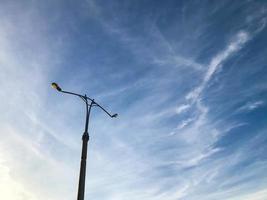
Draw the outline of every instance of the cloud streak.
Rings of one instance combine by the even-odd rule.
[[[240,112],[245,111],[251,111],[263,106],[265,103],[264,101],[260,100],[259,101],[249,102],[237,109],[239,110],[236,111]]]
[[[249,35],[248,33],[244,31],[240,31],[236,36],[236,38],[227,45],[226,49],[219,53],[214,57],[212,59],[210,63],[207,68],[208,68],[206,72],[202,82],[199,86],[189,93],[186,97],[186,99],[194,101],[196,101],[201,94],[212,77],[220,68],[224,61],[225,61],[231,56],[243,47],[245,43],[249,40]]]
[[[94,109],[91,120],[88,159],[86,197],[95,199],[126,200],[171,200],[253,198],[261,200],[265,197],[266,178],[262,175],[266,170],[266,160],[263,155],[266,150],[265,139],[265,127],[250,134],[250,124],[230,114],[228,102],[218,103],[220,99],[215,95],[208,101],[205,92],[216,75],[229,60],[242,53],[245,46],[245,50],[251,49],[250,42],[254,43],[255,34],[244,27],[244,22],[235,22],[238,26],[228,24],[229,20],[220,21],[219,12],[225,12],[225,5],[212,7],[197,5],[188,2],[183,5],[152,4],[147,8],[145,4],[88,1],[80,4],[66,4],[46,2],[28,5],[27,9],[19,2],[0,6],[1,19],[4,25],[0,27],[0,82],[4,89],[0,91],[2,101],[0,107],[1,114],[0,169],[0,190],[4,188],[4,192],[0,191],[0,199],[47,199],[52,200],[62,198],[63,193],[66,200],[75,198],[80,158],[81,135],[84,123],[83,107],[78,100],[62,96],[49,89],[50,81],[58,80],[66,89],[90,94],[113,111],[119,112],[118,120],[109,120],[100,112]],[[217,32],[217,23],[231,27],[231,31],[222,34],[231,39],[220,46],[220,34],[215,34],[218,39],[205,41],[205,38],[212,38],[212,31]],[[259,112],[265,105],[264,100],[252,101],[244,100],[244,110]],[[218,106],[225,107],[225,113],[220,113],[220,121],[212,115]],[[231,92],[222,87],[224,91],[231,102]],[[234,3],[229,11],[238,8]],[[183,16],[183,22],[178,15],[181,11]],[[207,54],[201,59],[204,49]],[[234,85],[234,80],[226,84]],[[182,11],[174,10],[183,7]],[[211,13],[212,19],[206,13]],[[47,10],[51,15],[47,16]]]

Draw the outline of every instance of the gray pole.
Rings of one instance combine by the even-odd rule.
[[[78,191],[78,195],[77,199],[80,200],[84,200],[85,183],[86,171],[86,165],[87,153],[87,149],[89,138],[88,130],[89,120],[91,109],[92,105],[94,104],[94,100],[91,101],[89,108],[88,109],[88,104],[87,97],[86,99],[85,97],[86,106],[86,110],[87,110],[86,114],[86,118],[85,129],[84,133],[82,137],[82,149],[81,158],[80,171],[79,180]],[[86,97],[86,95],[84,96]]]
[[[80,200],[84,200],[85,183],[86,171],[86,170],[87,148],[89,139],[88,129],[89,121],[90,114],[92,106],[96,106],[103,110],[108,116],[112,118],[115,118],[119,115],[117,114],[111,114],[105,109],[100,105],[90,98],[85,95],[81,95],[76,93],[65,91],[60,88],[57,83],[53,82],[51,85],[53,88],[62,93],[63,93],[80,97],[86,104],[86,118],[85,129],[84,133],[82,137],[82,142],[83,140],[82,147],[81,160],[80,169],[79,180],[78,191],[78,195],[77,199]],[[90,105],[88,105],[88,100],[90,101]]]

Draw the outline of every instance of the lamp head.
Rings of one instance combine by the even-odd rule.
[[[117,112],[116,114],[114,114],[110,117],[115,118],[118,116]]]
[[[63,91],[62,90],[58,85],[58,84],[54,82],[51,84],[52,88],[53,88],[59,91]]]

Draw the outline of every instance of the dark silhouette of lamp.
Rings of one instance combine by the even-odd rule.
[[[108,116],[112,118],[116,118],[118,116],[117,112],[116,114],[111,114],[105,109],[97,103],[92,99],[86,96],[87,95],[82,95],[75,93],[62,90],[57,83],[54,82],[51,84],[52,88],[53,88],[62,93],[68,94],[80,97],[85,103],[86,105],[86,115],[85,130],[82,137],[83,142],[82,145],[82,152],[81,159],[80,172],[79,179],[78,194],[77,199],[80,200],[84,200],[85,181],[86,171],[87,149],[89,138],[88,130],[89,120],[90,114],[92,106],[96,106],[103,110]]]

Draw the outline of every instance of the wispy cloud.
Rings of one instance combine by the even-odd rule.
[[[247,111],[251,111],[263,106],[265,103],[264,101],[260,100],[259,101],[249,102],[237,109],[237,112]]]
[[[185,111],[190,108],[190,105],[186,104],[183,104],[179,106],[176,108],[176,113],[179,114]]]
[[[176,127],[179,129],[181,129],[185,127],[189,124],[190,124],[190,122],[194,121],[194,118],[189,118],[187,119],[182,121],[181,124],[180,124]]]
[[[23,185],[12,178],[10,174],[10,170],[7,166],[7,165],[3,159],[3,155],[0,155],[0,172],[1,180],[0,178],[1,197],[5,197],[7,199],[27,199],[31,200],[36,199],[30,191],[27,191]]]
[[[58,79],[68,88],[91,94],[120,114],[117,120],[106,119],[100,112],[94,109],[90,129],[91,137],[88,154],[86,197],[98,200],[105,199],[128,200],[154,200],[201,199],[206,200],[240,198],[265,198],[266,177],[261,176],[266,170],[266,162],[261,154],[265,151],[265,131],[254,133],[245,144],[235,138],[229,140],[227,133],[248,124],[237,119],[226,121],[228,113],[222,115],[220,123],[212,116],[212,106],[226,106],[227,102],[214,105],[204,98],[205,91],[215,76],[229,59],[233,59],[255,37],[255,33],[243,27],[242,23],[224,35],[231,40],[218,48],[217,41],[208,43],[213,48],[204,59],[209,61],[207,65],[201,59],[204,43],[193,45],[194,41],[208,37],[216,19],[208,20],[206,7],[198,6],[197,13],[192,14],[191,8],[195,11],[196,5],[189,2],[183,6],[183,17],[188,23],[182,25],[176,15],[178,11],[158,5],[159,9],[150,6],[144,8],[137,3],[134,12],[132,1],[126,3],[86,1],[81,8],[74,4],[55,5],[48,2],[28,5],[24,7],[22,3],[11,3],[5,7],[0,6],[2,25],[0,29],[0,56],[1,110],[0,173],[0,199],[47,199],[52,200],[61,198],[63,193],[66,200],[75,198],[80,158],[81,135],[84,121],[81,105],[71,98],[64,98],[48,88],[51,81]],[[241,109],[252,110],[264,105],[264,100],[247,103]],[[201,29],[197,26],[199,18],[203,18]],[[65,58],[61,50],[69,53]],[[219,6],[213,14],[223,9]],[[69,34],[67,38],[61,38],[65,33]],[[88,81],[83,86],[81,79]],[[73,11],[75,17],[68,18]],[[255,183],[260,183],[262,187],[256,187]],[[52,16],[47,17],[47,9]],[[174,105],[180,101],[179,107]],[[175,23],[170,25],[172,18]],[[9,10],[10,14],[3,12]]]
[[[244,195],[240,196],[238,195],[235,197],[231,197],[227,199],[230,200],[235,200],[233,199],[242,200],[252,200],[250,199],[257,200],[264,200],[266,198],[267,194],[267,190],[265,189],[261,189],[261,190],[249,193],[249,194]]]
[[[201,84],[187,95],[186,99],[194,101],[200,96],[202,92],[205,88],[207,84],[215,73],[217,72],[222,65],[225,60],[226,60],[236,52],[242,48],[245,43],[249,40],[249,35],[248,33],[244,31],[240,31],[233,40],[227,46],[223,51],[219,52],[216,56],[212,58],[210,63],[207,68],[205,75]]]
[[[2,87],[0,92],[1,102],[0,110],[2,114],[0,126],[2,139],[0,143],[1,149],[1,160],[0,169],[1,177],[5,178],[0,180],[1,190],[0,199],[58,199],[57,194],[52,192],[55,188],[64,193],[63,190],[68,191],[68,186],[58,187],[64,176],[70,180],[72,176],[67,176],[66,171],[70,172],[70,168],[64,164],[55,159],[58,155],[50,153],[53,151],[53,144],[57,143],[58,147],[63,146],[67,149],[66,145],[68,138],[64,141],[58,134],[59,132],[47,125],[46,117],[49,116],[45,103],[47,99],[47,90],[52,74],[53,68],[57,66],[61,56],[58,43],[53,41],[54,37],[49,34],[50,24],[46,23],[43,17],[36,10],[35,4],[28,5],[29,7],[21,9],[21,4],[17,2],[11,2],[7,3],[1,2],[0,11],[1,22],[0,33],[0,40],[1,44],[0,51],[0,83]],[[45,141],[47,138],[51,138],[49,142]],[[52,177],[59,177],[56,181]],[[48,190],[53,193],[48,194]]]
[[[184,112],[191,107],[193,107],[195,111],[194,118],[189,118],[181,122],[176,130],[171,132],[170,136],[174,136],[176,132],[178,138],[181,139],[188,144],[195,145],[190,147],[190,152],[196,152],[192,153],[184,152],[183,156],[186,156],[181,160],[177,159],[177,164],[184,167],[201,166],[202,162],[222,150],[215,147],[216,142],[224,135],[225,131],[219,130],[212,125],[212,120],[209,119],[208,112],[208,106],[204,105],[201,96],[206,87],[216,72],[222,67],[224,62],[229,58],[242,49],[242,48],[250,38],[249,33],[244,31],[240,31],[234,38],[227,46],[227,47],[212,58],[210,64],[208,65],[207,70],[203,77],[201,84],[190,92],[186,97],[187,103],[182,105],[178,107],[178,113]],[[219,172],[215,171],[211,177],[206,179],[210,181],[216,177]],[[242,123],[238,123],[238,124],[229,128],[227,132],[231,129],[245,125]],[[254,109],[258,104],[257,102],[254,106],[252,104],[250,108]],[[195,176],[198,180],[194,181],[201,181],[201,176]],[[188,195],[191,193],[188,189],[187,193]],[[221,198],[221,194],[215,198]],[[205,141],[201,140],[205,137]],[[208,170],[208,168],[204,167],[205,169]]]

